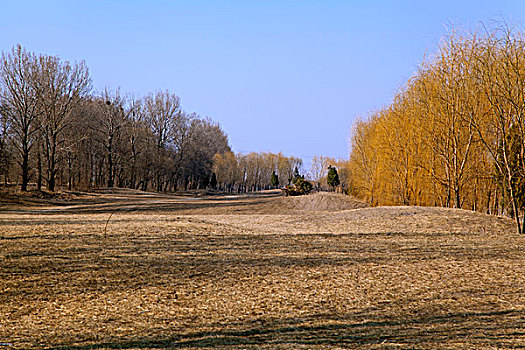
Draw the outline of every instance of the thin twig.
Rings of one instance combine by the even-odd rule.
[[[104,237],[106,237],[107,229],[108,224],[112,216],[116,211],[115,209],[114,211],[112,211],[106,222],[104,230]]]

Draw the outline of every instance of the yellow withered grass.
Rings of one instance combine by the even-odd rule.
[[[365,208],[350,200],[347,208],[336,194],[320,194],[301,198],[283,198],[273,191],[256,195],[191,197],[159,195],[120,190],[77,197],[59,206],[8,204],[0,214],[0,349],[59,349],[268,348],[394,348],[511,348],[525,345],[525,238],[517,235],[510,220],[463,210],[415,207],[387,207]],[[327,198],[340,203],[335,207],[326,204]]]

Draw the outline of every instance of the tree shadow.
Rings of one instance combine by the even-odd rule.
[[[70,345],[62,344],[45,348],[49,350],[128,349],[222,348],[256,348],[263,345],[277,348],[288,347],[327,347],[336,346],[345,348],[368,347],[389,347],[417,349],[446,347],[447,343],[454,346],[460,346],[510,348],[525,348],[525,315],[523,310],[493,310],[439,315],[401,315],[381,316],[359,313],[347,315],[343,318],[331,318],[326,315],[316,315],[301,319],[281,319],[268,322],[260,319],[261,326],[249,328],[240,324],[225,325],[214,331],[193,332],[148,338],[138,337],[134,339],[117,339],[113,341],[80,345]],[[521,343],[517,342],[521,337]]]
[[[230,208],[234,212],[242,211],[248,214],[253,214],[252,209],[260,205],[269,203],[274,196],[267,196],[263,197],[255,196],[246,196],[241,199],[233,197],[213,198],[188,198],[165,200],[150,201],[130,200],[111,200],[86,203],[78,202],[72,204],[43,209],[33,207],[25,209],[3,210],[5,212],[20,214],[37,214],[42,215],[71,214],[98,214],[121,213],[134,213],[163,212],[167,213],[184,211],[189,213],[198,210],[208,210],[212,214],[217,214],[222,210]],[[25,222],[20,220],[19,225],[25,225]],[[44,226],[46,221],[41,221]],[[30,224],[36,224],[32,220]]]

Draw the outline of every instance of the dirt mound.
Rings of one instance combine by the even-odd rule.
[[[17,188],[13,187],[8,188],[2,187],[0,190],[0,210],[9,209],[13,209],[17,207],[31,206],[63,205],[72,202],[76,200],[85,198],[89,194],[76,191],[60,191],[52,192],[44,190],[40,190],[32,189],[28,191],[21,191]]]
[[[324,192],[318,192],[307,196],[289,197],[283,198],[286,206],[291,209],[310,211],[340,211],[367,207],[367,204],[353,197],[341,194]]]

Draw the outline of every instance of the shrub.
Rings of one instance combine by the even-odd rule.
[[[313,188],[313,185],[308,181],[304,180],[304,177],[297,177],[293,185],[286,186],[283,190],[286,196],[292,196],[305,195],[309,193],[310,193]]]

